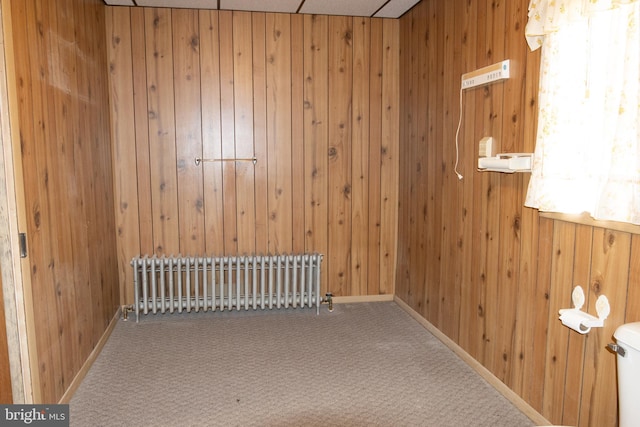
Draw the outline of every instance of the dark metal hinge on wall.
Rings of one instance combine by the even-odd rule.
[[[27,246],[26,233],[19,233],[19,237],[20,255],[21,258],[26,258],[27,256]]]

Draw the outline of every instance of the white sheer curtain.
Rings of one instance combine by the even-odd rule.
[[[527,40],[532,51],[542,46],[540,78],[538,127],[534,162],[525,205],[544,211],[567,213],[588,213],[596,219],[618,221],[640,225],[640,0],[531,0],[529,8],[529,20],[526,27]]]

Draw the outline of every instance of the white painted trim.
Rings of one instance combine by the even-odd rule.
[[[472,368],[501,394],[512,403],[528,417],[538,425],[550,425],[551,423],[525,401],[505,384],[501,381],[486,368],[476,360],[457,344],[398,297],[395,296],[394,301],[404,310],[457,355]]]

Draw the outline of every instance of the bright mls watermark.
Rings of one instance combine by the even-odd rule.
[[[69,404],[39,405],[22,405],[16,404],[14,405],[0,405],[0,425],[5,426],[27,426],[50,427],[69,427]]]

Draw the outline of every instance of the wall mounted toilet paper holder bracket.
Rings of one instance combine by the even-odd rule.
[[[564,325],[582,334],[588,333],[592,327],[603,327],[604,321],[608,316],[610,312],[610,308],[608,300],[605,295],[600,295],[596,302],[596,310],[598,317],[592,315],[582,311],[581,310],[585,300],[584,292],[581,286],[576,286],[572,293],[572,300],[575,308],[570,309],[563,309],[559,310],[559,318]]]

